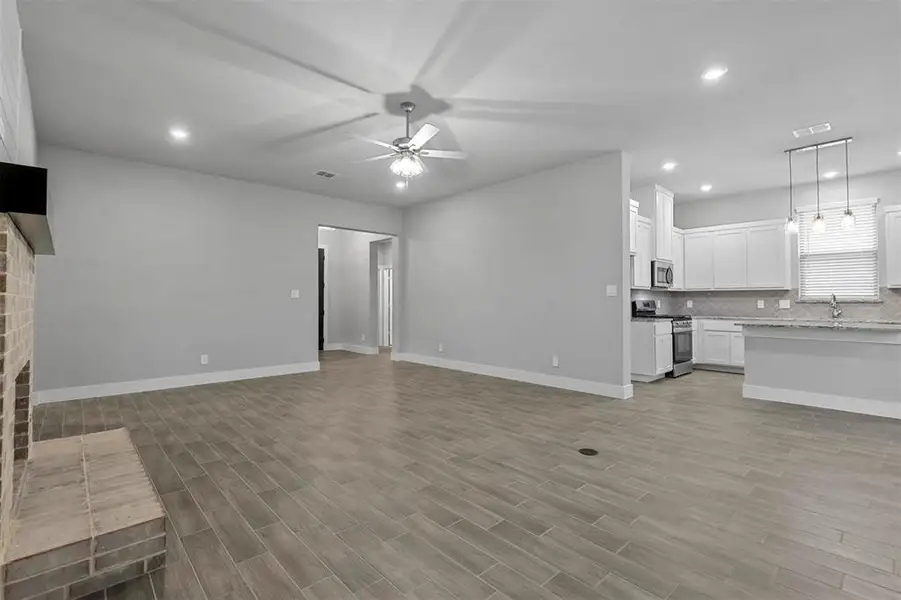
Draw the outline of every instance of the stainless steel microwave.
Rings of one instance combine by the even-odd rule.
[[[663,288],[668,288],[672,287],[674,279],[673,269],[673,265],[670,261],[656,260],[652,262],[652,287]]]

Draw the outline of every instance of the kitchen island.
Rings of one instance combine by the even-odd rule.
[[[743,329],[745,355],[743,396],[748,398],[805,405],[901,419],[901,323],[853,321],[829,321],[749,320],[737,322]]]

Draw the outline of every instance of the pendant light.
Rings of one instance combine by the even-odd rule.
[[[795,216],[793,202],[793,188],[792,165],[792,152],[788,152],[789,168],[789,188],[790,208],[789,215],[786,220],[785,227],[786,233],[790,235],[798,232],[798,224]]]
[[[812,231],[818,233],[826,232],[826,224],[825,220],[820,212],[820,192],[819,169],[819,147],[815,147],[816,165],[816,185],[817,207],[817,212],[812,223]]]
[[[856,220],[854,215],[850,208],[850,197],[849,174],[848,143],[848,141],[845,141],[845,159],[846,167],[845,171],[846,177],[846,210],[843,215],[841,222],[841,226],[843,230],[853,230],[856,225]]]

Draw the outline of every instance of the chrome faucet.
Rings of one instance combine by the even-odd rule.
[[[832,293],[830,301],[830,306],[832,310],[832,320],[838,320],[842,316],[843,310],[840,305],[834,293]]]

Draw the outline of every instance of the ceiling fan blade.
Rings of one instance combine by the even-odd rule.
[[[467,153],[461,151],[443,150],[421,150],[421,156],[429,158],[441,158],[462,160],[467,158]]]
[[[391,144],[378,140],[364,136],[355,134],[347,134],[352,137],[359,140],[370,143],[390,149],[394,151],[399,151],[399,148]]]
[[[353,161],[356,163],[363,163],[376,161],[397,156],[393,153],[385,154],[368,158],[363,160]]]
[[[411,139],[410,143],[410,147],[416,149],[421,148],[439,132],[438,128],[426,122]]]

